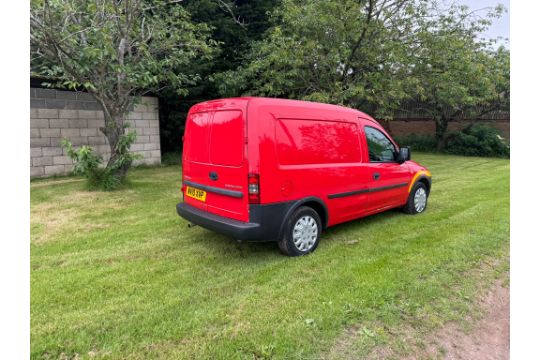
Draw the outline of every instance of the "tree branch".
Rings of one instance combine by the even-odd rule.
[[[246,27],[247,24],[245,23],[243,19],[239,19],[241,18],[236,16],[232,8],[233,6],[230,2],[222,0],[217,0],[219,5],[221,9],[228,13],[236,24],[240,25],[242,27]]]

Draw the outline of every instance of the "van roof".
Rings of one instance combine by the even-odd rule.
[[[195,111],[200,111],[205,108],[212,107],[217,103],[224,105],[231,105],[238,102],[245,102],[254,103],[258,105],[303,105],[311,109],[328,110],[353,113],[360,117],[373,121],[377,123],[377,121],[367,114],[361,111],[343,106],[309,101],[285,99],[279,98],[257,97],[245,96],[247,97],[238,97],[226,98],[211,100],[199,103],[193,106],[197,108]]]

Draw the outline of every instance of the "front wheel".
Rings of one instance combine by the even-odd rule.
[[[309,254],[315,250],[320,240],[321,230],[321,221],[319,216],[316,211],[309,207],[304,206],[297,209],[287,221],[284,234],[282,238],[277,242],[282,253],[289,256],[299,256]]]
[[[414,186],[410,194],[406,205],[404,206],[403,211],[408,214],[418,214],[423,212],[427,206],[427,203],[429,192],[426,185],[421,182],[417,182]]]

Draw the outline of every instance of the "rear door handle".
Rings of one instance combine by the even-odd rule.
[[[373,175],[373,179],[376,180],[378,180],[380,177],[380,173],[374,173]]]

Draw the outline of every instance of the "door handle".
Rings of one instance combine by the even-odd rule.
[[[375,180],[379,180],[380,176],[380,173],[377,173],[377,172],[373,174],[373,179]]]
[[[209,173],[209,178],[214,181],[216,181],[218,178],[218,174],[216,172],[212,171],[210,172]]]

